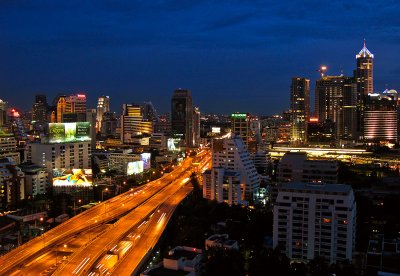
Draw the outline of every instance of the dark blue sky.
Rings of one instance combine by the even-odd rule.
[[[390,88],[399,89],[400,55],[400,4],[396,1],[307,1],[189,0],[94,1],[20,0],[0,0],[0,98],[25,109],[30,107],[36,93],[46,93],[50,99],[58,93],[86,92],[89,96],[89,105],[94,106],[97,97],[102,94],[111,96],[113,110],[120,112],[121,103],[151,101],[160,112],[168,111],[173,90],[179,87],[191,89],[195,103],[205,112],[228,113],[234,111],[248,111],[260,114],[273,114],[288,108],[290,79],[293,75],[310,77],[313,84],[318,75],[316,71],[320,64],[326,64],[329,68],[328,75],[340,74],[341,68],[346,75],[351,75],[355,65],[355,55],[362,47],[362,40],[366,36],[368,47],[375,56],[375,87],[378,92],[384,90],[387,83]]]

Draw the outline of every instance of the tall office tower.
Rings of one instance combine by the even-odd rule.
[[[121,139],[122,143],[132,143],[135,136],[143,135],[143,134],[147,135],[151,135],[153,131],[153,124],[151,121],[147,121],[143,119],[142,110],[140,105],[128,104],[123,104],[123,112],[121,116]]]
[[[342,138],[346,140],[358,140],[357,125],[357,94],[356,83],[354,82],[354,78],[349,78],[344,81],[343,96],[343,117]]]
[[[200,142],[200,123],[201,115],[199,107],[194,107],[193,122],[193,144],[196,146],[198,146]]]
[[[378,143],[379,142],[390,142],[392,143],[397,142],[397,94],[395,95],[386,93],[381,95],[381,94],[376,93],[374,94],[369,94],[366,98],[365,103],[365,107],[363,113],[364,126],[363,130],[364,132],[363,136],[365,141],[368,142]]]
[[[102,96],[98,98],[97,110],[96,121],[97,119],[96,130],[98,133],[101,129],[102,119],[104,113],[106,112],[110,112],[110,97],[108,96]]]
[[[178,89],[174,91],[171,102],[171,127],[172,135],[177,138],[181,138],[182,143],[181,145],[186,147],[190,147],[194,146],[193,141],[193,106],[191,92],[190,90],[182,89]]]
[[[46,97],[46,95],[36,95],[35,98],[35,103],[33,104],[32,111],[32,121],[43,123],[47,121],[47,113],[48,105]]]
[[[356,123],[359,136],[363,136],[363,124],[364,120],[363,117],[363,113],[365,106],[365,101],[369,94],[374,93],[373,84],[373,62],[374,56],[366,47],[366,43],[364,38],[364,43],[363,47],[360,51],[356,56],[356,62],[357,68],[353,72],[356,84],[357,96],[357,121]]]
[[[7,102],[4,101],[0,99],[0,127],[4,127],[2,126],[6,125],[7,119]]]
[[[86,120],[86,95],[84,94],[76,94],[78,95],[73,95],[67,96],[65,101],[66,103],[65,109],[65,113],[62,116],[63,123],[64,122],[85,122]]]
[[[291,260],[305,262],[314,259],[317,255],[326,259],[331,263],[347,260],[351,262],[353,251],[355,247],[356,215],[356,206],[354,194],[351,185],[335,184],[284,183],[279,186],[276,202],[274,206],[273,231],[273,247],[279,246]]]
[[[307,135],[307,121],[310,114],[310,80],[305,78],[295,77],[292,80],[290,91],[290,100],[291,122],[291,141],[295,144],[299,144],[306,143]]]
[[[63,115],[66,111],[66,96],[59,96],[57,102],[56,114],[57,118],[57,123],[59,123],[63,122],[62,117],[63,119]]]
[[[249,147],[249,142],[251,137],[250,122],[250,115],[247,113],[243,113],[235,112],[237,113],[232,113],[230,117],[231,123],[231,130],[233,134],[237,137],[241,137],[243,140],[247,150]]]
[[[320,79],[316,81],[315,96],[315,103],[316,115],[321,123],[329,120],[335,124],[335,139],[337,140],[344,138],[352,138],[355,134],[354,126],[355,121],[353,120],[355,115],[356,96],[352,79],[341,75],[339,76],[324,76]]]
[[[16,207],[16,204],[25,198],[24,183],[24,174],[21,170],[13,160],[12,158],[1,158],[0,161],[0,205],[2,209],[6,209],[8,207]]]
[[[208,199],[215,200],[219,202],[226,202],[230,204],[241,204],[243,200],[252,200],[254,195],[258,190],[260,186],[260,178],[241,137],[236,137],[233,133],[231,138],[215,139],[212,142],[212,169],[204,174],[203,187],[203,197]]]

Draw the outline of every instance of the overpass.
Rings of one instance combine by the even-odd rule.
[[[170,173],[165,175],[161,178],[108,200],[76,216],[12,251],[0,258],[0,275],[26,275],[30,274],[45,275],[79,275],[102,272],[95,267],[100,263],[106,255],[110,255],[109,259],[116,260],[110,253],[116,245],[123,242],[131,248],[137,246],[143,246],[139,239],[146,240],[142,249],[142,257],[140,257],[139,250],[135,250],[136,265],[140,263],[150,249],[154,246],[177,205],[192,190],[185,185],[190,181],[191,172],[207,169],[210,165],[211,159],[209,150],[204,150],[193,157],[188,157]],[[151,227],[157,217],[158,227]],[[118,264],[108,269],[117,271]],[[118,263],[122,263],[122,256],[118,255]],[[135,236],[136,240],[135,245],[130,237]],[[131,254],[129,250],[123,249],[127,253]],[[145,238],[151,236],[152,240]]]

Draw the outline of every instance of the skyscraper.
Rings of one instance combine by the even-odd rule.
[[[97,123],[96,126],[96,130],[99,132],[101,130],[102,118],[104,113],[106,112],[110,112],[110,97],[108,96],[102,96],[98,98],[97,111],[96,119]]]
[[[78,94],[76,95],[71,95],[67,97],[66,96],[65,105],[65,112],[62,117],[63,122],[70,121],[78,122],[82,122],[86,121],[86,101],[87,99],[85,94]]]
[[[295,77],[292,80],[290,91],[290,100],[291,122],[291,139],[292,143],[297,144],[306,143],[307,133],[307,122],[310,112],[310,80],[305,78]]]
[[[123,112],[121,118],[121,139],[122,143],[131,143],[134,136],[143,135],[143,134],[150,135],[153,131],[152,122],[144,120],[143,117],[142,110],[140,105],[130,104],[123,104]]]
[[[35,103],[33,104],[32,111],[32,121],[38,122],[42,123],[47,121],[47,113],[48,105],[46,97],[46,95],[36,95],[35,98]]]
[[[368,95],[374,93],[373,86],[373,62],[374,56],[366,47],[366,43],[364,38],[364,43],[363,47],[360,51],[356,56],[356,64],[357,66],[353,73],[355,78],[357,95],[357,129],[359,136],[363,136],[363,125],[364,121],[363,116],[363,112],[365,108],[365,102]]]
[[[59,123],[63,122],[62,117],[63,115],[66,111],[66,96],[62,95],[63,96],[59,96],[57,102],[57,107],[56,111],[57,117],[57,122]]]
[[[250,128],[250,115],[247,113],[243,113],[235,112],[237,113],[232,113],[230,117],[231,123],[231,127],[232,133],[234,133],[236,137],[240,137],[242,138],[247,150],[249,149],[249,142],[251,133]]]
[[[341,75],[339,76],[324,76],[320,79],[316,81],[315,96],[315,109],[319,122],[324,122],[329,120],[335,124],[335,136],[336,140],[344,138],[349,138],[353,137],[355,113],[356,100],[355,97],[355,91],[352,84],[352,79]]]
[[[172,135],[177,138],[181,138],[183,142],[182,146],[190,147],[194,146],[193,121],[193,106],[191,92],[190,90],[182,89],[178,89],[174,91],[174,93],[171,102],[171,125]]]

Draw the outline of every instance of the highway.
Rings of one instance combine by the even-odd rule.
[[[133,225],[139,224],[172,195],[176,194],[183,186],[183,180],[191,176],[193,158],[187,158],[170,173],[159,179],[108,200],[72,218],[64,223],[5,255],[0,258],[0,275],[24,275],[35,274],[50,275],[55,269],[55,274],[68,275],[87,273],[109,247],[116,243],[127,235],[127,229],[131,229]],[[67,241],[78,236],[83,236],[89,233],[88,238],[82,239],[81,244],[75,248],[71,245],[69,254],[55,266],[59,251],[59,247]],[[206,164],[210,162],[210,156],[209,151],[204,151],[196,157],[197,162]],[[107,225],[98,233],[90,233],[102,226]],[[119,220],[111,225],[105,224],[119,218]]]

